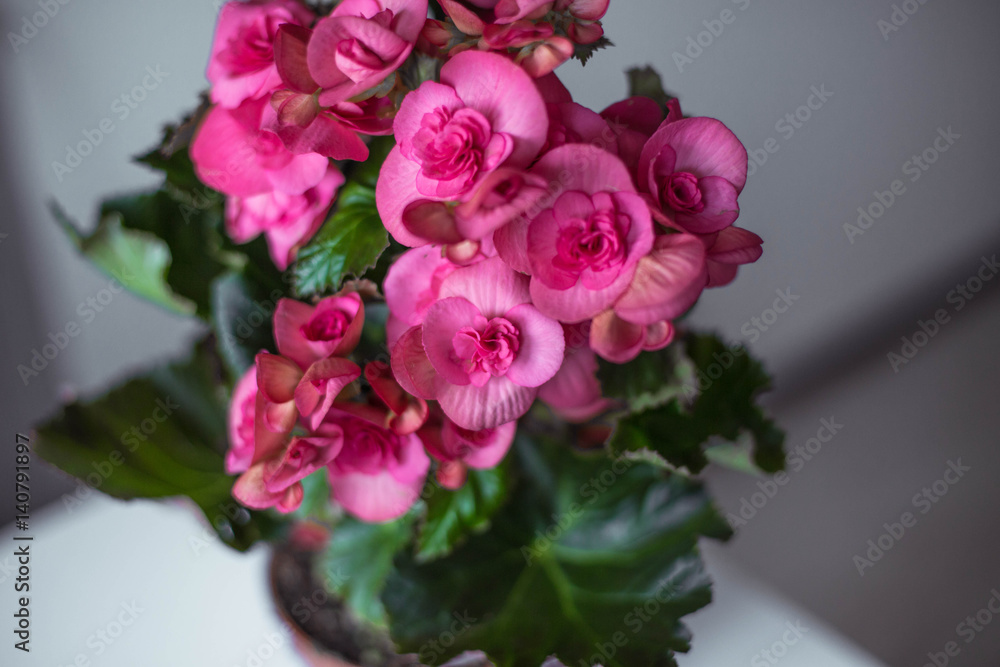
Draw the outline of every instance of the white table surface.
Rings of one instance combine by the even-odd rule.
[[[31,654],[15,651],[8,629],[0,653],[0,664],[46,667],[217,667],[303,667],[271,605],[266,579],[267,551],[261,547],[243,556],[221,545],[186,505],[140,501],[125,503],[94,494],[72,510],[58,502],[32,517],[30,530],[17,535],[31,535]],[[716,584],[717,602],[689,622],[696,636],[692,653],[681,658],[681,667],[710,667],[771,664],[758,653],[781,640],[789,621],[809,630],[780,660],[780,665],[818,667],[875,667],[881,663],[865,656],[846,640],[729,565],[719,548],[709,547],[707,556]],[[0,530],[0,608],[8,620],[14,609],[14,543],[12,525]]]

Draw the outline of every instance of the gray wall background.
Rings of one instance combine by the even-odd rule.
[[[1000,251],[996,189],[1000,140],[997,130],[1000,4],[987,0],[793,2],[789,0],[613,0],[604,26],[617,47],[600,53],[585,68],[570,64],[559,71],[579,102],[599,109],[625,95],[624,68],[648,63],[658,68],[689,114],[716,116],[726,122],[752,151],[776,149],[748,180],[740,224],[765,237],[765,255],[730,287],[705,295],[694,320],[751,347],[778,378],[770,405],[788,431],[792,449],[814,437],[824,417],[845,426],[744,525],[728,550],[738,563],[837,627],[890,665],[921,665],[952,640],[961,648],[953,666],[995,665],[1000,651],[1000,618],[969,638],[956,626],[985,607],[1000,582],[998,427],[1000,300],[994,279],[960,311],[947,299],[952,288],[975,276],[983,258]],[[60,397],[98,392],[134,370],[183,351],[196,329],[127,294],[119,294],[92,322],[83,322],[78,307],[107,286],[107,279],[79,259],[46,212],[46,201],[54,197],[89,227],[100,197],[153,183],[156,177],[126,160],[155,142],[161,125],[181,116],[204,86],[203,71],[218,3],[210,0],[106,0],[100,3],[68,2],[17,50],[4,38],[0,103],[0,278],[3,286],[0,437],[9,438],[55,410]],[[82,330],[41,375],[24,384],[15,369],[71,321]],[[716,470],[709,479],[724,511],[735,513],[758,491],[758,480]],[[950,319],[909,364],[894,372],[886,358],[940,308]],[[862,577],[853,560],[908,510],[918,522]],[[74,172],[58,179],[51,166],[106,117],[116,126]],[[906,189],[864,233],[850,241],[844,229],[898,178]],[[972,469],[924,514],[912,502],[956,460]],[[904,164],[933,146],[939,131],[949,129],[960,137],[914,183]],[[125,119],[111,108],[155,67],[169,74]],[[0,11],[1,32],[18,31],[40,8],[37,0],[7,0]],[[754,338],[746,325],[765,315],[778,290],[792,290],[794,305]],[[806,103],[814,86],[833,94],[790,134],[782,120]],[[58,500],[66,481],[37,468],[36,492]],[[899,29],[882,34],[895,9]]]

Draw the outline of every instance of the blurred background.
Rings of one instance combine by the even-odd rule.
[[[584,68],[573,62],[558,71],[578,102],[599,110],[627,94],[623,69],[653,65],[689,115],[715,116],[731,127],[751,152],[751,171],[738,224],[765,238],[765,256],[724,290],[706,292],[692,319],[763,357],[777,381],[767,404],[788,432],[789,469],[783,485],[720,470],[709,473],[710,486],[739,532],[735,540],[708,553],[820,620],[887,665],[924,665],[951,641],[960,649],[946,663],[966,667],[998,664],[1000,627],[988,605],[1000,589],[1000,358],[995,347],[1000,331],[1000,208],[996,199],[1000,135],[997,130],[1000,5],[993,0],[841,0],[835,3],[782,0],[612,0],[604,30],[617,47],[601,52]],[[46,208],[55,199],[86,228],[92,226],[100,198],[156,183],[156,176],[127,159],[156,143],[162,125],[178,119],[197,102],[219,2],[208,0],[105,0],[99,4],[62,0],[4,0],[0,13],[4,44],[0,49],[0,276],[4,306],[0,326],[0,436],[7,441],[53,413],[66,397],[95,394],[137,370],[182,353],[197,332],[192,325],[130,295],[109,290],[109,279],[80,260]],[[64,505],[75,484],[36,461],[32,481],[33,512],[46,500],[54,519],[71,526],[80,514]],[[72,322],[81,330],[37,376],[17,371]],[[96,147],[67,173],[67,148],[87,138]],[[817,665],[792,650],[782,663]],[[0,525],[13,520],[12,508],[2,504]],[[908,511],[916,522],[901,532],[897,525]],[[0,457],[5,480],[14,457]],[[33,18],[49,6],[44,22]]]

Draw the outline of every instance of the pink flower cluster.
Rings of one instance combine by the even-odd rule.
[[[209,69],[214,104],[199,129],[190,152],[202,181],[228,195],[227,225],[235,241],[266,234],[275,263],[284,268],[318,227],[344,178],[331,160],[366,160],[365,135],[394,135],[396,144],[382,166],[375,193],[378,212],[389,234],[410,250],[394,261],[384,282],[391,364],[369,363],[363,370],[348,359],[360,335],[363,308],[358,294],[330,297],[314,306],[283,300],[274,317],[278,354],[262,353],[238,386],[232,403],[229,469],[242,474],[233,492],[245,505],[290,511],[302,501],[301,478],[321,468],[328,469],[334,497],[346,510],[367,521],[387,520],[405,512],[416,500],[434,457],[439,483],[454,489],[464,482],[467,467],[489,468],[503,460],[520,419],[539,398],[564,420],[587,421],[609,408],[596,375],[599,357],[620,364],[672,343],[676,320],[696,303],[705,288],[731,283],[739,267],[761,257],[761,238],[734,225],[747,175],[747,151],[731,131],[714,118],[685,118],[676,99],[664,110],[652,99],[632,96],[598,113],[577,104],[552,70],[580,46],[600,40],[608,0],[440,0],[448,19],[427,20],[427,0],[345,0],[319,20],[294,0],[230,2],[222,10]],[[421,66],[397,73],[415,50],[444,61],[439,71]],[[412,84],[414,70],[434,79]]]
[[[539,397],[565,419],[586,420],[606,408],[595,374],[598,356],[617,364],[633,360],[641,351],[661,349],[674,340],[673,320],[692,307],[706,287],[730,283],[739,265],[757,260],[761,253],[761,238],[731,225],[740,213],[737,200],[747,177],[747,152],[722,122],[707,118],[683,118],[675,99],[666,117],[653,100],[636,97],[617,103],[599,114],[576,104],[554,74],[535,79],[505,55],[465,49],[445,62],[438,82],[426,82],[404,98],[393,125],[397,144],[383,166],[375,195],[382,221],[397,241],[413,248],[396,261],[385,280],[393,370],[401,385],[414,396],[438,402],[445,415],[460,427],[474,430],[499,428],[523,416]]]
[[[289,299],[280,300],[274,315],[274,332],[279,354],[262,352],[236,386],[229,412],[230,449],[225,462],[229,474],[240,474],[232,494],[247,507],[262,509],[273,507],[284,513],[296,510],[303,500],[302,479],[325,468],[334,500],[350,513],[368,522],[388,521],[405,513],[419,497],[431,464],[428,453],[439,461],[439,483],[454,489],[464,483],[466,466],[489,469],[500,462],[513,442],[514,426],[477,432],[464,429],[399,387],[387,363],[371,361],[362,369],[348,358],[359,341],[364,320],[363,302],[356,293],[326,298],[314,306]],[[366,391],[357,386],[363,375]]]

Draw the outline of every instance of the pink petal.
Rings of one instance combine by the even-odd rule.
[[[464,6],[457,0],[440,0],[442,7],[447,15],[451,18],[461,32],[467,35],[482,35],[485,27],[484,21],[474,12],[470,9]]]
[[[738,193],[742,191],[747,179],[748,159],[745,147],[725,125],[715,119],[699,117],[683,119],[663,125],[651,138],[644,149],[640,161],[640,174],[648,173],[649,165],[665,146],[673,147],[677,157],[675,170],[691,173],[700,178],[718,176],[731,182]]]
[[[406,252],[393,262],[387,274],[383,287],[390,312],[405,323],[407,327],[421,323],[428,308],[436,301],[441,280],[456,268],[448,260],[444,259],[440,247],[424,246]]]
[[[376,186],[376,203],[379,214],[384,226],[397,242],[410,247],[417,247],[427,244],[424,240],[408,231],[403,224],[402,219],[403,210],[412,202],[424,198],[416,189],[416,180],[420,170],[420,166],[402,155],[399,146],[395,146],[390,152],[382,167]]]
[[[442,431],[443,446],[449,451],[458,452],[467,452],[459,459],[470,467],[483,470],[493,468],[501,462],[508,452],[516,434],[517,422],[512,422],[501,425],[495,428],[478,431],[471,431],[457,427],[454,423],[446,419]]]
[[[464,238],[458,231],[454,212],[446,203],[422,199],[410,203],[403,211],[402,217],[403,225],[408,232],[430,243],[441,245],[460,243]]]
[[[622,364],[632,360],[643,350],[646,338],[646,329],[643,325],[630,323],[617,316],[613,310],[608,310],[594,318],[590,332],[590,347],[600,356],[610,362]]]
[[[701,192],[705,208],[702,212],[695,214],[690,214],[683,212],[676,212],[674,217],[677,224],[686,230],[695,233],[709,233],[721,230],[731,225],[739,216],[738,192],[730,182],[720,177],[710,176],[699,180],[698,185]]]
[[[292,361],[282,356],[262,352],[256,355],[257,383],[261,394],[273,403],[283,403],[293,400],[295,390],[304,372]]]
[[[402,387],[412,395],[428,400],[436,399],[443,382],[431,363],[424,348],[422,337],[422,326],[414,326],[405,332],[394,345],[391,357],[391,366],[395,377]]]
[[[547,286],[535,277],[530,282],[531,299],[541,312],[550,317],[565,323],[577,323],[590,319],[615,304],[616,300],[625,293],[633,279],[635,272],[635,266],[631,266],[624,270],[606,288],[595,290],[589,289],[581,282],[565,290],[554,289]]]
[[[483,385],[478,387],[473,384],[462,386],[448,384],[442,388],[438,397],[439,404],[446,415],[460,427],[472,430],[479,430],[498,427],[508,422],[515,421],[522,416],[530,409],[538,390],[534,388],[521,387],[505,377],[492,377]]]
[[[279,300],[274,316],[274,335],[279,352],[284,356],[296,362],[302,369],[306,369],[315,362],[333,354],[344,355],[351,353],[359,341],[364,320],[364,309],[362,300],[358,294],[352,293],[342,296],[327,297],[314,306],[290,299]],[[350,323],[340,339],[312,341],[306,338],[302,330],[314,316],[328,310],[335,310],[341,312],[350,319]]]
[[[729,264],[746,264],[755,262],[761,257],[763,252],[762,248],[763,240],[757,235],[747,230],[736,227],[727,227],[720,232],[715,242],[708,250],[709,257],[711,261]]]
[[[425,351],[436,371],[451,384],[464,385],[469,384],[470,380],[468,372],[456,357],[453,340],[460,329],[468,326],[485,325],[486,320],[475,305],[461,297],[439,299],[427,312],[423,326],[423,339]]]
[[[241,473],[248,469],[253,458],[254,446],[252,421],[250,425],[249,437],[245,437],[248,432],[244,407],[249,400],[251,406],[255,405],[257,390],[255,367],[251,367],[244,374],[234,388],[227,415],[227,424],[229,447],[226,457],[225,464],[227,474]]]
[[[649,351],[655,351],[666,347],[674,340],[676,329],[670,321],[665,320],[646,326],[645,339],[643,345],[643,349]]]
[[[504,316],[516,326],[519,332],[520,347],[505,376],[516,384],[526,387],[539,387],[555,375],[563,362],[565,343],[562,326],[557,322],[543,315],[532,304],[522,304],[507,312]]]
[[[389,409],[393,413],[387,426],[395,433],[399,435],[408,435],[417,431],[423,426],[429,416],[429,408],[425,401],[411,395],[404,390],[395,378],[389,365],[379,361],[368,363],[365,368],[365,377],[375,393]]]
[[[360,377],[361,369],[351,361],[341,358],[332,357],[312,363],[295,390],[295,403],[299,412],[305,420],[310,430],[316,431],[326,416],[337,397],[343,389]]]
[[[290,24],[284,24],[279,27],[275,40],[274,47],[276,65],[283,82],[291,88],[301,93],[311,94],[317,91],[320,87],[309,72],[306,57],[307,47],[312,31],[307,28]]]
[[[515,218],[495,231],[493,239],[498,255],[514,270],[526,274],[531,274],[531,267],[528,254],[528,231],[531,220],[527,215]]]
[[[535,84],[542,96],[543,100],[546,104],[559,104],[572,102],[572,95],[554,72],[549,74],[535,79]]]
[[[277,113],[265,113],[265,127],[277,135],[290,152],[300,155],[316,154],[331,159],[362,161],[366,160],[369,154],[368,147],[355,131],[339,121],[328,113],[320,113],[305,128],[292,124],[282,124],[278,121]]]
[[[530,171],[543,177],[551,184],[556,184],[559,189],[550,189],[552,199],[556,198],[560,193],[575,190],[590,193],[602,191],[615,192],[635,192],[633,181],[628,169],[620,158],[600,148],[582,144],[567,144],[545,154]]]
[[[274,507],[280,503],[286,494],[285,490],[275,492],[267,491],[264,481],[266,462],[260,462],[251,467],[238,478],[232,489],[232,494],[242,505],[254,509],[266,509]]]
[[[483,114],[490,122],[494,132],[509,134],[514,140],[514,148],[506,164],[513,167],[526,167],[544,145],[548,130],[545,106],[533,81],[522,69],[503,56],[488,52],[466,51],[455,56],[442,67],[440,78],[441,83],[452,86],[465,104]]]
[[[457,228],[462,237],[468,239],[481,239],[491,235],[497,229],[514,219],[523,215],[547,194],[545,180],[536,175],[508,168],[500,168],[484,178],[471,198],[455,208]]]
[[[513,271],[500,258],[490,258],[476,264],[456,270],[443,281],[439,298],[463,297],[473,304],[486,319],[502,316],[515,306],[532,301],[528,285],[528,278]]]
[[[198,178],[210,187],[226,194],[245,197],[268,191],[272,188],[266,172],[255,160],[255,149],[253,141],[253,131],[247,129],[235,112],[215,106],[206,115],[197,130],[190,149],[191,156]],[[258,113],[262,111],[267,101],[246,104]]]
[[[602,111],[600,115],[611,124],[612,128],[630,129],[644,134],[647,139],[656,132],[661,122],[662,111],[655,101],[647,97],[635,96],[611,105]]]
[[[465,106],[452,87],[429,81],[425,81],[415,90],[406,95],[403,99],[394,120],[393,129],[401,152],[409,159],[412,155],[412,139],[421,128],[422,120],[425,114],[438,109],[445,109],[449,111],[455,111]]]
[[[402,457],[405,463],[405,470],[383,470],[374,475],[355,472],[343,473],[330,468],[330,480],[333,498],[349,513],[364,521],[373,523],[389,521],[405,514],[419,498],[430,463],[419,439],[414,434],[401,438],[403,448]]]
[[[688,234],[668,234],[657,238],[654,248],[651,254],[640,261],[634,280],[628,290],[615,305],[615,313],[624,320],[638,324],[651,324],[664,320],[670,320],[682,314],[696,302],[707,282],[707,272],[704,246],[698,238]]]
[[[293,156],[291,160],[282,168],[266,171],[266,177],[271,186],[276,190],[290,194],[302,194],[322,181],[329,167],[329,160],[322,155],[313,153]]]
[[[583,346],[568,348],[565,360],[558,374],[539,389],[538,397],[551,407],[560,418],[573,422],[583,422],[591,419],[610,406],[610,401],[603,398],[600,384],[596,376],[598,366],[594,353],[584,344]]]

